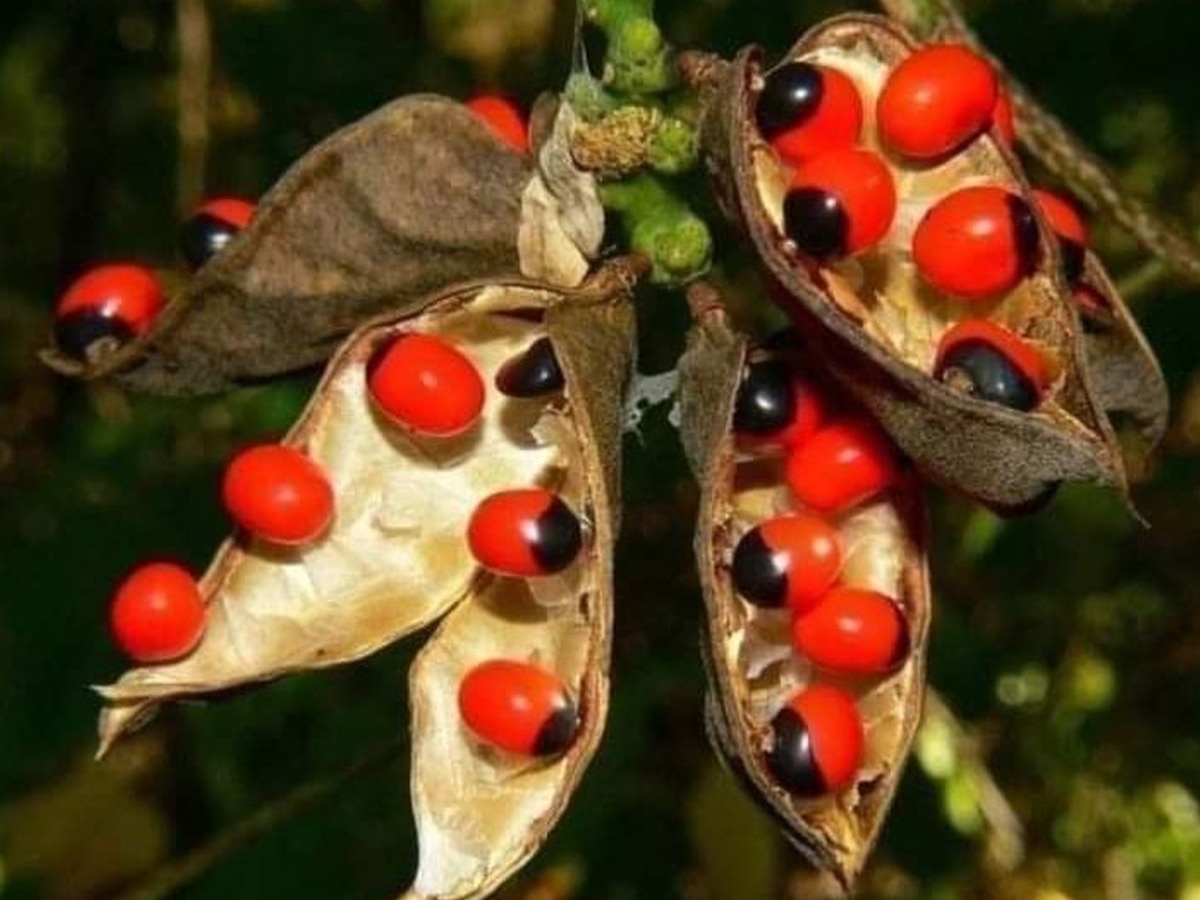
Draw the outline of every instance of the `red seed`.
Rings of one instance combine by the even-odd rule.
[[[559,754],[570,746],[578,730],[579,720],[577,708],[558,676],[533,664],[509,660],[490,660],[470,670],[460,683],[458,697],[460,714],[467,727],[481,740],[508,752],[529,756],[547,756]]]
[[[223,498],[226,509],[238,525],[261,539],[280,544],[304,544],[320,536],[330,524],[334,511],[334,494],[326,475],[319,465],[296,449],[275,445],[262,445],[245,450],[232,459],[226,470],[223,485]]]
[[[376,350],[366,367],[369,393],[381,411],[394,421],[421,435],[447,437],[461,434],[474,426],[479,419],[485,400],[485,385],[474,364],[452,344],[433,335],[404,334]]]
[[[134,661],[146,664],[164,663],[179,659],[190,653],[202,638],[205,626],[205,605],[196,581],[185,569],[171,563],[159,562],[144,565],[136,570],[119,586],[110,609],[110,627],[118,647]]]
[[[1039,232],[1031,210],[1019,196],[999,187],[977,186],[957,190],[943,198],[930,208],[917,227],[913,241],[913,259],[922,277],[935,288],[963,300],[981,300],[993,298],[1012,289],[1033,271],[1038,261]]]
[[[937,358],[941,360],[958,348],[966,344],[977,343],[987,344],[1001,352],[1024,377],[1032,384],[1040,395],[1051,381],[1045,358],[1040,351],[1005,327],[985,319],[965,319],[956,324],[945,333],[939,343]],[[941,368],[939,363],[934,368]]]
[[[504,491],[485,498],[475,510],[468,525],[467,538],[471,552],[481,565],[499,574],[523,577],[538,577],[562,571],[574,561],[582,546],[582,530],[577,516],[555,493],[544,489],[534,488]]]
[[[793,643],[797,651],[818,666],[841,673],[857,675],[879,674],[892,670],[902,663],[908,654],[909,640],[907,625],[899,607],[891,598],[873,591],[849,587],[840,587],[831,591],[810,611],[794,618],[792,631]]]
[[[860,504],[891,488],[899,478],[898,464],[893,448],[877,426],[865,419],[845,419],[827,426],[789,456],[785,470],[786,481],[794,497],[806,507],[824,513],[834,513]]]
[[[968,142],[989,126],[997,102],[998,84],[994,71],[988,62],[966,47],[954,44],[931,45],[916,51],[898,65],[888,77],[877,103],[877,119],[881,140],[890,150],[915,159],[930,159],[943,156]]]
[[[767,756],[768,767],[785,790],[801,796],[814,797],[839,792],[853,785],[863,761],[865,749],[864,727],[852,696],[840,689],[818,684],[797,693],[772,721],[774,744]]]
[[[877,244],[890,229],[896,210],[895,186],[889,169],[879,156],[866,150],[852,148],[825,153],[811,160],[796,171],[784,201],[784,232],[803,253],[817,260],[834,259],[863,251]]]
[[[804,63],[789,63],[769,73],[756,109],[760,130],[768,126],[764,132],[784,162],[794,166],[829,151],[851,147],[859,141],[863,120],[862,102],[855,84],[838,69]]]
[[[477,95],[464,104],[489,127],[497,137],[513,149],[521,153],[527,153],[529,149],[528,127],[524,117],[512,102],[501,95]]]
[[[786,605],[796,612],[803,612],[813,607],[835,583],[842,567],[843,549],[839,532],[831,525],[818,517],[806,515],[786,515],[765,521],[744,535],[735,549],[731,565],[732,580],[737,591],[751,603],[768,608]]]

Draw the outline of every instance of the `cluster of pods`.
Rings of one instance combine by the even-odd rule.
[[[867,84],[835,54],[814,52],[809,59],[792,59],[764,75],[756,99],[755,124],[788,172],[777,220],[786,248],[808,265],[837,267],[857,256],[859,281],[871,266],[883,266],[882,254],[896,254],[916,270],[925,304],[948,306],[950,325],[940,337],[930,374],[965,393],[1021,411],[1037,409],[1053,378],[1052,368],[1038,348],[991,316],[998,306],[1040,264],[1039,222],[1021,192],[978,178],[935,197],[913,197],[911,173],[949,161],[985,133],[1011,145],[1013,133],[1011,104],[991,65],[971,49],[957,44],[935,44],[915,50],[874,82]],[[1086,228],[1070,201],[1045,191],[1033,191],[1032,198],[1058,238],[1065,275],[1072,285],[1079,283],[1087,238]],[[1081,304],[1093,299],[1084,292]]]
[[[847,542],[842,530],[853,515],[894,488],[901,477],[901,464],[894,448],[868,417],[837,402],[826,387],[798,369],[794,359],[778,355],[749,361],[735,400],[732,425],[744,469],[761,474],[760,462],[771,466],[764,487],[779,473],[786,486],[786,499],[771,502],[769,518],[751,523],[735,545],[728,565],[732,585],[741,600],[768,616],[778,610],[791,620],[787,631],[794,654],[821,675],[789,697],[771,722],[772,746],[765,761],[779,785],[798,797],[813,798],[841,791],[854,784],[864,757],[864,726],[852,693],[843,685],[885,675],[903,665],[910,649],[909,627],[901,600],[859,583],[846,568]]]

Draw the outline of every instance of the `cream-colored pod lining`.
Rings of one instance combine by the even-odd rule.
[[[961,319],[984,317],[1008,328],[1041,350],[1052,379],[1052,390],[1060,382],[1063,368],[1059,349],[1065,340],[1064,322],[1048,323],[1046,310],[1057,304],[1057,288],[1042,266],[1004,296],[984,302],[959,300],[943,294],[925,283],[918,273],[911,254],[913,232],[931,205],[955,190],[976,185],[995,185],[1023,196],[1025,188],[1014,168],[989,134],[982,135],[961,151],[934,163],[916,162],[886,152],[879,145],[874,115],[877,98],[894,63],[909,51],[882,33],[858,25],[832,26],[808,39],[811,47],[794,58],[836,69],[854,81],[862,99],[864,111],[863,147],[881,154],[894,174],[898,210],[891,228],[880,244],[854,257],[832,262],[821,269],[826,295],[870,336],[894,355],[927,374],[934,369],[937,348],[944,333]],[[782,236],[782,207],[790,176],[770,147],[760,142],[753,148],[756,179],[762,209]]]
[[[179,662],[133,669],[114,684],[97,689],[110,704],[100,716],[101,752],[162,702],[272,678],[289,671],[339,664],[364,657],[439,617],[466,596],[479,571],[465,541],[466,524],[477,501],[495,491],[561,481],[565,458],[563,448],[545,439],[544,417],[556,414],[543,403],[510,400],[491,387],[496,370],[545,332],[539,320],[503,314],[504,309],[545,307],[555,295],[530,289],[489,288],[439,302],[419,317],[362,330],[331,363],[309,409],[285,441],[307,451],[326,471],[336,491],[335,523],[321,539],[305,547],[282,549],[255,541],[226,543],[201,582],[209,606],[206,633],[197,650]],[[364,367],[373,349],[392,334],[406,331],[439,334],[458,346],[476,364],[488,389],[481,422],[465,436],[448,440],[415,439],[377,413],[367,395]]]

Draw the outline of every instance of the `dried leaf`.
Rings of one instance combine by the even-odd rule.
[[[526,158],[507,147],[461,104],[429,94],[402,98],[333,135],[308,153],[265,195],[249,227],[199,272],[187,289],[172,301],[150,333],[93,365],[83,365],[51,349],[42,354],[46,362],[61,373],[89,378],[111,375],[132,389],[169,394],[193,394],[220,390],[322,362],[364,320],[388,309],[413,310],[428,293],[471,279],[516,276],[519,199],[530,177]]]
[[[778,460],[737,455],[732,432],[733,406],[747,353],[747,343],[728,329],[720,309],[709,309],[694,330],[681,363],[681,431],[688,457],[701,490],[695,547],[707,614],[703,650],[710,680],[705,719],[713,745],[750,792],[778,820],[789,838],[817,868],[830,872],[849,891],[876,840],[896,788],[919,721],[924,689],[924,659],[931,605],[922,493],[918,479],[906,477],[895,490],[835,520],[847,552],[840,583],[876,590],[899,601],[909,630],[910,651],[900,670],[877,679],[849,679],[818,670],[793,651],[777,613],[750,606],[735,593],[730,574],[730,556],[743,532],[785,505]],[[835,683],[853,693],[866,728],[868,750],[854,786],[840,793],[804,801],[782,789],[772,776],[764,758],[771,745],[770,722],[791,694],[814,683]]]
[[[522,274],[568,288],[578,285],[587,274],[589,263],[598,253],[604,230],[604,215],[593,174],[579,169],[571,154],[571,135],[579,120],[566,100],[559,100],[548,134],[536,152],[537,167],[522,196],[520,227],[518,237]]]
[[[702,139],[726,209],[745,227],[769,275],[783,287],[781,300],[824,368],[868,409],[927,476],[1000,509],[1017,508],[1040,499],[1062,481],[1092,480],[1125,488],[1124,472],[1113,431],[1098,404],[1084,352],[1078,315],[1060,278],[1058,251],[1043,221],[1039,269],[990,309],[989,316],[1040,349],[1054,377],[1047,396],[1034,412],[1021,413],[956,392],[930,376],[938,341],[963,309],[930,291],[919,279],[909,255],[911,233],[927,206],[950,190],[983,180],[1027,196],[1028,186],[1013,155],[987,134],[950,159],[932,165],[910,166],[890,156],[900,200],[896,222],[880,247],[859,257],[810,272],[788,251],[780,226],[785,174],[753,124],[754,96],[763,76],[760,49],[744,49],[730,65],[705,67],[709,97]],[[868,107],[891,66],[917,45],[886,18],[852,14],[832,19],[811,31],[786,55],[835,65],[853,77]]]

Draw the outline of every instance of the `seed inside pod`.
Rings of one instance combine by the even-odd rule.
[[[773,743],[766,757],[767,765],[784,790],[803,797],[817,797],[846,789],[852,784],[863,761],[865,738],[863,724],[852,696],[840,689],[828,686],[814,686],[797,693],[771,722]]]
[[[738,592],[751,603],[761,607],[776,608],[786,605],[798,613],[811,609],[834,583],[841,569],[843,554],[841,539],[836,529],[819,518],[803,515],[787,515],[766,521],[745,534],[735,548],[731,565],[733,583]]]
[[[467,538],[472,554],[485,567],[500,574],[524,577],[536,577],[563,571],[574,561],[582,547],[583,540],[581,524],[573,511],[551,491],[535,488],[504,491],[487,497],[476,508],[468,525]]]
[[[503,364],[497,372],[494,381],[496,388],[505,395],[520,398],[532,398],[562,391],[564,384],[564,376],[549,338],[542,337],[535,341],[522,353]]]
[[[498,138],[518,153],[528,153],[529,147],[528,126],[523,115],[512,101],[505,97],[497,95],[479,95],[467,101],[465,106],[487,125],[488,129]]]
[[[851,146],[859,140],[863,119],[862,101],[852,81],[837,69],[801,62],[789,62],[774,69],[766,77],[755,107],[756,124],[759,130],[785,162],[795,165],[827,151]]]
[[[772,445],[791,447],[804,442],[814,434],[823,423],[826,415],[820,394],[808,380],[798,375],[781,360],[765,360],[749,364],[735,400],[733,427],[741,442],[755,446]]]
[[[222,490],[225,507],[237,524],[257,537],[275,543],[289,545],[307,543],[317,538],[328,528],[334,513],[333,489],[322,468],[295,448],[275,445],[264,445],[245,450],[232,459],[225,471]]]
[[[472,428],[478,421],[484,403],[485,387],[476,367],[459,349],[441,338],[419,334],[404,334],[377,348],[366,365],[367,384],[371,396],[380,410],[392,420],[418,434],[435,437],[455,436]]]
[[[194,270],[199,269],[223,249],[239,233],[247,227],[255,211],[255,204],[239,198],[218,198],[205,203],[182,226],[180,234],[180,249],[189,267]]]
[[[913,257],[922,278],[938,289],[963,300],[991,299],[1012,289],[1033,271],[1038,263],[1039,233],[1033,214],[1023,199],[1006,189],[990,186],[976,186],[957,190],[938,201],[926,214],[916,229],[913,241]]]
[[[933,376],[954,388],[984,400],[1022,411],[1032,410],[1039,405],[1048,381],[1044,360],[1036,349],[1003,327],[985,319],[967,319],[951,328],[941,340]]]
[[[159,562],[143,565],[126,578],[116,592],[110,611],[110,625],[114,639],[121,650],[134,661],[145,664],[158,664],[177,660],[189,654],[201,640],[205,626],[205,605],[196,581],[186,570],[172,563]]]
[[[835,672],[856,675],[877,675],[892,671],[904,662],[909,650],[908,628],[902,612],[894,600],[876,591],[845,587],[840,587],[831,591],[810,611],[795,618],[792,631],[793,643],[797,651],[817,665]]]
[[[1065,198],[1045,190],[1034,189],[1031,195],[1059,240],[1060,254],[1062,258],[1063,272],[1068,284],[1075,285],[1082,275],[1088,242],[1087,228],[1075,205]]]
[[[794,497],[806,507],[824,513],[835,513],[858,505],[889,489],[898,480],[898,468],[894,450],[878,427],[864,417],[838,421],[822,429],[810,440],[791,454],[786,463],[785,478]]]
[[[998,83],[992,67],[973,51],[961,45],[947,44],[926,47],[918,50],[899,63],[888,77],[878,100],[877,117],[881,141],[890,149],[904,156],[924,160],[941,157],[964,145],[989,126],[997,103]]]
[[[845,149],[824,153],[797,169],[783,204],[783,224],[785,234],[801,252],[815,260],[826,261],[858,253],[878,243],[891,227],[896,208],[896,194],[892,176],[885,163],[876,155],[866,150]]]
[[[558,676],[536,665],[512,660],[490,660],[471,669],[460,682],[457,703],[463,720],[474,735],[485,742],[508,752],[528,756],[544,757],[558,755],[570,747],[579,729],[580,721],[578,710]]]
[[[54,332],[57,346],[64,354],[83,362],[104,343],[117,347],[145,332],[157,317],[164,304],[164,295],[157,278],[147,268],[130,264],[109,264],[92,269],[73,282],[62,296],[56,308]]]

